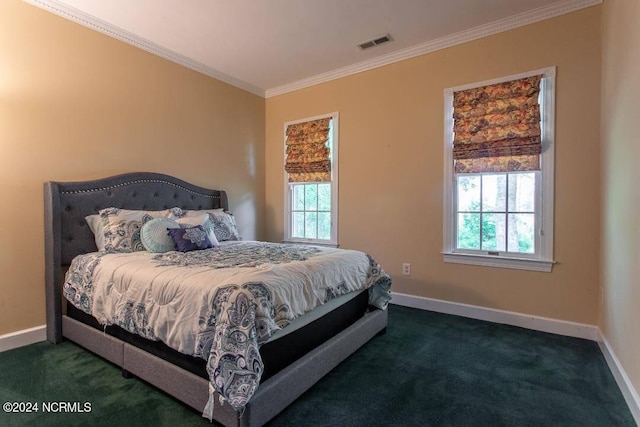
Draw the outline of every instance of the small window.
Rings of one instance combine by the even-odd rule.
[[[337,164],[338,140],[337,135],[338,113],[331,114],[285,123],[285,230],[285,241],[332,245],[337,247],[337,179],[338,175]]]
[[[540,271],[551,271],[553,263],[553,181],[554,169],[553,156],[555,67],[445,90],[445,122],[444,261],[449,262]]]

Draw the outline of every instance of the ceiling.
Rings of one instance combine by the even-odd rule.
[[[37,6],[156,54],[262,96],[272,96],[503,31],[599,3],[603,0],[179,0],[24,0]],[[356,45],[389,33],[393,41],[363,51]]]

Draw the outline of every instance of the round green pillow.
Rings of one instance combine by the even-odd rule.
[[[162,253],[176,250],[174,242],[168,233],[168,229],[173,228],[180,228],[180,226],[175,220],[168,218],[156,218],[148,221],[142,226],[140,234],[141,241],[144,247],[148,252],[157,253]]]

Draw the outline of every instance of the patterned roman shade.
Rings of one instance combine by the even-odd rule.
[[[289,125],[286,130],[286,154],[285,169],[288,174],[288,182],[324,182],[331,181],[331,169],[330,150],[327,144],[329,136],[331,117]]]
[[[542,74],[516,80],[455,92],[453,97],[454,115],[454,130],[453,153],[456,173],[502,172],[539,170],[541,146],[540,109],[538,99]]]

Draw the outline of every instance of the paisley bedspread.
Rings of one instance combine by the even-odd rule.
[[[155,254],[143,251],[130,253],[91,253],[75,257],[67,273],[64,286],[64,295],[73,305],[96,318],[103,325],[115,324],[130,332],[155,340],[160,340],[180,352],[205,359],[210,379],[210,397],[203,417],[212,418],[214,390],[238,411],[242,410],[258,387],[263,369],[259,348],[273,333],[289,324],[293,319],[338,296],[361,289],[369,289],[370,304],[385,310],[390,298],[391,279],[370,256],[360,251],[258,242],[226,242],[215,248],[184,253],[174,252]]]

